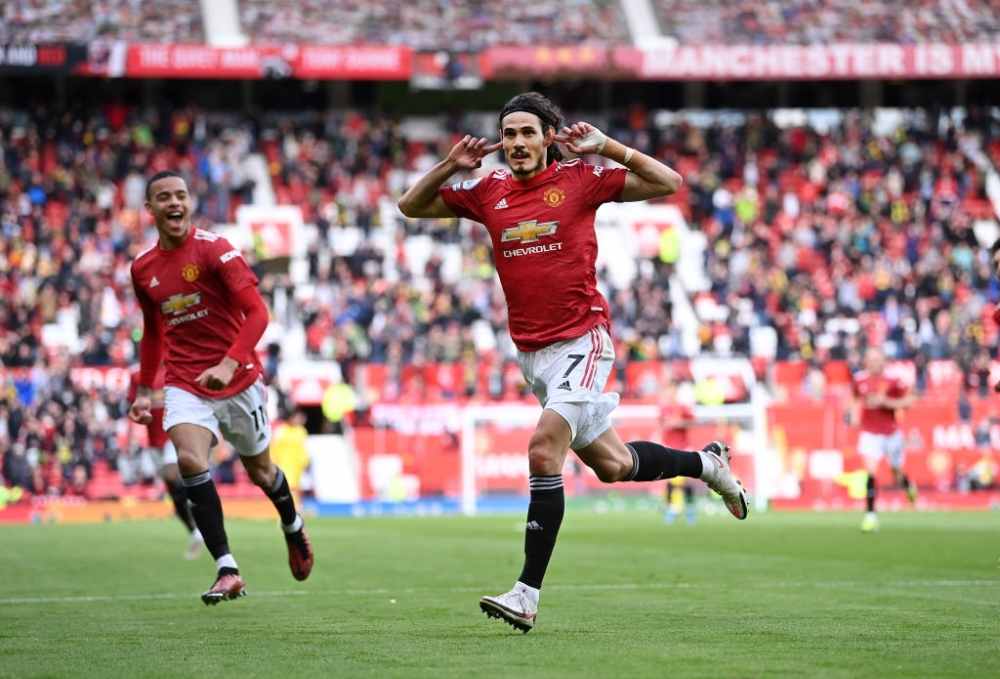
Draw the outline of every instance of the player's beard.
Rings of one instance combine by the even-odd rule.
[[[512,165],[511,168],[512,173],[516,176],[526,176],[531,175],[540,171],[544,168],[545,155],[543,154],[539,159],[535,166],[531,168],[519,169],[515,169]]]

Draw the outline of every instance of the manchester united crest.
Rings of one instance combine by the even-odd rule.
[[[552,187],[543,192],[543,200],[549,207],[554,208],[562,204],[566,197],[564,191],[557,187]]]
[[[200,270],[197,264],[189,263],[182,268],[181,274],[184,280],[190,283],[196,282],[200,274]]]

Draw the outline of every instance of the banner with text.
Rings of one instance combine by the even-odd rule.
[[[259,79],[270,78],[277,79],[293,77],[307,79],[342,80],[405,80],[410,77],[412,53],[408,47],[371,45],[357,46],[259,45],[236,48],[222,48],[200,45],[158,44],[129,44],[127,53],[125,73],[127,77],[150,78]]]
[[[87,46],[80,44],[0,44],[0,72],[27,73],[67,73],[87,60]]]
[[[653,80],[793,80],[932,78],[993,78],[1000,75],[1000,42],[961,45],[929,44],[912,45],[882,44],[782,45],[682,45],[644,50],[630,47],[620,47],[613,50],[612,61],[617,69],[634,73],[637,77]]]

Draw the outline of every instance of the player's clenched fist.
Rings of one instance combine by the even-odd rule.
[[[131,420],[140,424],[148,424],[152,422],[151,405],[152,407],[151,398],[144,396],[138,396],[129,408],[128,415]]]
[[[448,159],[463,169],[474,169],[480,167],[484,157],[498,150],[502,144],[498,142],[490,144],[488,138],[479,138],[467,135],[453,147],[448,155]]]
[[[197,383],[207,389],[214,391],[221,390],[228,386],[234,376],[237,364],[233,359],[226,357],[219,364],[203,371],[196,379]]]
[[[608,138],[601,130],[586,122],[581,121],[563,128],[555,137],[556,141],[566,144],[567,148],[575,154],[600,154],[603,149]]]

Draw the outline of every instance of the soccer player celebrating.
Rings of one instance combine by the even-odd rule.
[[[872,532],[878,530],[878,521],[875,508],[877,491],[875,476],[882,457],[887,457],[897,482],[905,489],[911,504],[916,502],[917,489],[903,471],[904,456],[904,440],[897,421],[897,413],[912,404],[913,396],[899,380],[884,374],[885,356],[880,348],[870,346],[865,353],[865,370],[856,373],[853,379],[853,390],[855,398],[855,411],[860,411],[860,418],[855,415],[854,421],[859,423],[860,429],[858,449],[868,472],[866,506],[867,510],[861,526],[862,532]]]
[[[132,420],[144,424],[152,420],[150,394],[161,362],[165,365],[164,427],[177,452],[179,468],[193,516],[217,567],[217,579],[201,598],[207,606],[245,595],[245,585],[228,545],[221,502],[208,468],[209,451],[223,438],[238,452],[251,480],[260,487],[278,510],[286,543],[291,571],[296,580],[306,580],[313,566],[313,553],[283,472],[272,463],[269,453],[271,431],[265,408],[266,393],[260,378],[261,366],[254,350],[268,323],[268,313],[256,286],[258,280],[239,252],[224,237],[191,226],[192,201],[182,176],[169,171],[155,174],[147,184],[145,207],[154,219],[159,238],[157,244],[137,256],[131,267],[132,284],[143,314],[144,332],[140,347],[139,391],[128,413]]]
[[[175,514],[189,534],[189,542],[185,557],[190,560],[196,558],[204,545],[204,541],[194,522],[181,481],[176,450],[163,428],[164,411],[163,396],[163,389],[165,373],[162,363],[155,376],[148,395],[151,402],[150,421],[145,425],[146,433],[144,451],[153,461],[173,503]],[[128,397],[131,402],[135,401],[139,387],[139,370],[134,370],[130,375],[130,381]],[[140,427],[144,425],[132,424],[131,427]],[[130,439],[133,432],[130,427]]]
[[[622,442],[608,418],[618,403],[618,394],[602,392],[615,360],[609,329],[609,305],[597,289],[595,212],[603,202],[635,201],[673,194],[683,181],[677,173],[656,160],[619,143],[584,121],[562,128],[561,112],[545,96],[532,92],[513,97],[499,114],[500,143],[467,136],[400,198],[399,209],[408,217],[464,217],[483,223],[491,237],[496,267],[508,304],[509,327],[523,375],[544,408],[528,446],[530,499],[525,534],[525,560],[520,576],[510,592],[480,599],[481,610],[527,633],[535,624],[540,590],[564,514],[563,465],[569,447],[605,482],[652,481],[681,476],[700,478],[720,494],[735,517],[745,519],[749,510],[747,494],[729,470],[729,448],[715,441],[699,451],[677,450],[647,441]],[[456,172],[479,168],[484,157],[502,147],[509,166],[478,179],[442,186]],[[564,162],[556,142],[564,143],[573,154],[599,154],[624,166],[616,169],[587,164],[579,159]]]

